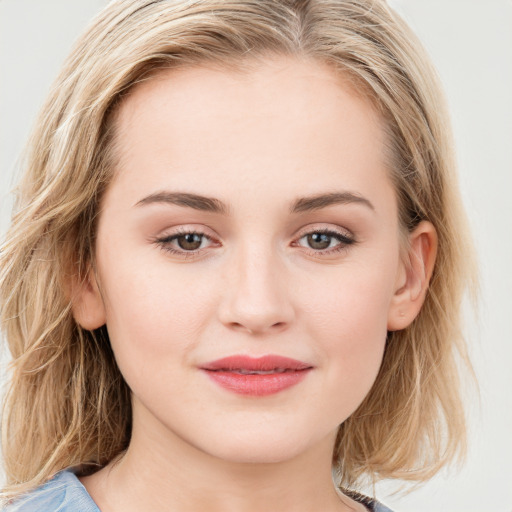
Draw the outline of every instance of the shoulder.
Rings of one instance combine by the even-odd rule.
[[[33,491],[25,495],[8,505],[3,510],[6,512],[67,512],[100,512],[98,508],[84,487],[73,473],[69,471],[62,471],[50,480]]]

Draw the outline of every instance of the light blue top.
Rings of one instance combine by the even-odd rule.
[[[7,512],[101,512],[77,477],[70,471],[62,471],[56,475],[53,479],[3,509]],[[360,496],[358,500],[362,503],[372,512],[392,512],[391,510],[379,503],[368,498]]]
[[[101,512],[77,477],[71,471],[61,471],[54,478],[35,490],[11,504],[4,509],[7,512]]]

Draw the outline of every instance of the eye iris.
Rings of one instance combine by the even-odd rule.
[[[176,240],[180,248],[184,250],[196,250],[200,248],[202,241],[202,235],[194,233],[189,233],[184,235],[180,235]]]
[[[332,237],[326,234],[322,233],[313,233],[308,235],[307,234],[307,239],[308,245],[312,248],[322,250],[320,249],[325,249],[329,247],[331,242]]]

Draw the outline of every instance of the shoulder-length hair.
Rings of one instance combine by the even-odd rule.
[[[471,272],[471,250],[457,186],[450,131],[437,76],[414,34],[382,0],[116,0],[100,13],[74,47],[43,108],[28,147],[12,225],[0,253],[0,292],[1,320],[12,356],[10,385],[5,399],[2,434],[7,483],[3,496],[12,497],[33,488],[63,468],[77,467],[94,472],[127,449],[131,430],[130,392],[116,365],[105,328],[92,332],[82,329],[72,317],[69,276],[82,276],[93,258],[98,205],[112,176],[115,153],[115,115],[119,105],[133,86],[160,69],[209,63],[242,68],[249,59],[275,55],[309,57],[330,65],[375,106],[386,122],[389,176],[395,187],[402,231],[411,231],[422,219],[432,222],[438,233],[438,257],[423,308],[411,326],[399,332],[389,332],[382,366],[373,388],[355,413],[340,426],[332,460],[341,484],[350,488],[365,479],[396,478],[423,481],[464,451],[465,424],[460,391],[457,359],[468,361],[460,330],[460,303]]]

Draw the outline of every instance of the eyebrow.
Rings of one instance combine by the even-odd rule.
[[[164,203],[187,207],[197,210],[213,213],[226,214],[228,211],[228,206],[218,199],[190,193],[162,191],[162,192],[153,193],[137,202],[136,206],[146,205],[156,203]]]
[[[375,209],[372,203],[367,199],[355,193],[347,191],[335,192],[297,199],[293,204],[291,208],[291,213],[302,213],[322,209],[332,205],[343,204],[350,204],[352,203],[361,204],[375,211]]]
[[[138,201],[135,206],[140,206],[157,203],[171,204],[190,208],[201,211],[222,214],[227,214],[229,210],[228,206],[218,199],[191,193],[181,192],[160,191],[152,194]],[[350,204],[352,203],[361,204],[375,211],[373,204],[367,199],[355,193],[347,191],[321,194],[300,198],[294,201],[290,209],[290,213],[301,213],[313,211],[339,204]]]

